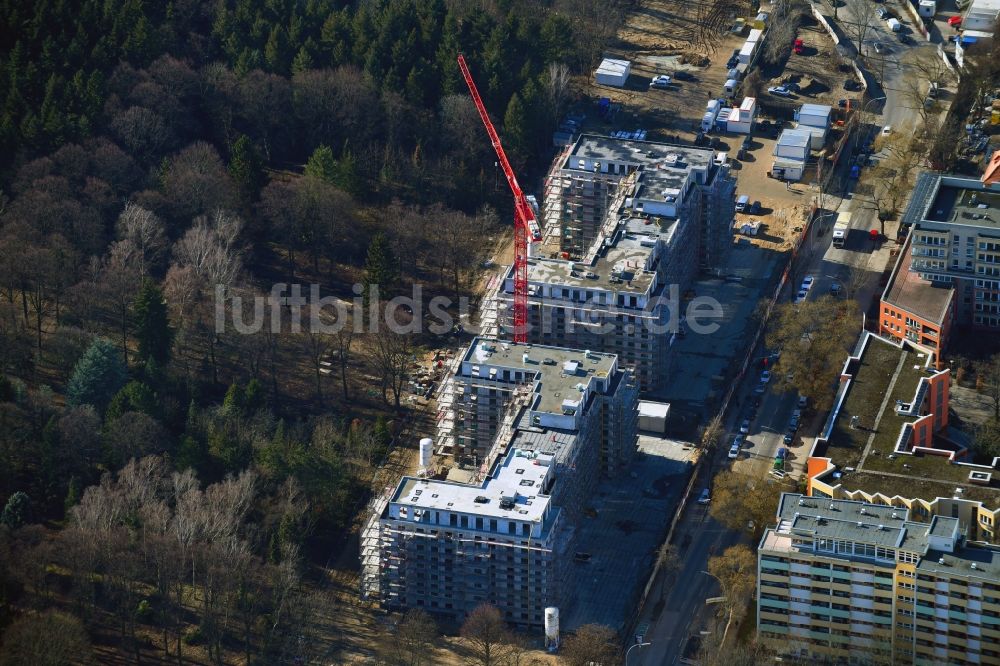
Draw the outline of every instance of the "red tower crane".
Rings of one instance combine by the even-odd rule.
[[[514,198],[515,219],[514,240],[514,311],[513,340],[517,343],[527,343],[528,282],[527,275],[528,253],[529,242],[541,240],[541,231],[533,209],[519,185],[513,170],[506,156],[498,135],[490,119],[473,80],[463,55],[459,54],[457,60],[462,74],[505,174]]]

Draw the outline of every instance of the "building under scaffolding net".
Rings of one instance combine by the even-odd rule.
[[[389,609],[420,607],[430,612],[459,617],[486,601],[498,607],[510,622],[525,626],[542,626],[544,608],[565,603],[567,594],[566,571],[571,558],[574,527],[602,473],[615,474],[633,455],[636,443],[638,390],[629,371],[619,368],[615,356],[555,347],[520,345],[487,339],[475,339],[455,373],[451,406],[454,433],[440,433],[439,442],[450,435],[459,462],[444,479],[405,478],[373,500],[361,538],[362,594]]]

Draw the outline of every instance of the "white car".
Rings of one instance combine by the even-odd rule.
[[[767,92],[775,96],[784,97],[791,97],[791,91],[784,86],[774,86],[768,88]]]
[[[886,136],[890,135],[892,130],[891,126],[887,125],[887,126],[883,127],[881,131],[881,136],[885,137]]]
[[[705,505],[709,504],[711,499],[710,496],[710,492],[708,488],[704,488],[699,497],[697,503],[701,505]]]
[[[808,275],[803,279],[801,289],[807,290],[811,289],[812,286],[815,280],[814,276]]]
[[[760,379],[760,384],[766,384],[770,381],[771,377],[771,372],[767,370],[763,370],[761,374]]]
[[[751,423],[750,419],[744,419],[741,424],[739,430],[741,434],[748,434],[750,427]]]
[[[737,459],[739,455],[741,448],[738,443],[734,443],[731,447],[728,454],[728,459]]]
[[[671,83],[671,77],[666,75],[660,75],[653,77],[649,85],[650,88],[668,88]]]

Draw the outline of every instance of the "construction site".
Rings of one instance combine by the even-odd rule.
[[[583,135],[555,161],[546,182],[542,213],[545,240],[533,246],[527,260],[527,340],[539,344],[556,344],[617,354],[622,363],[633,368],[642,391],[655,395],[669,377],[670,349],[681,328],[678,305],[699,271],[717,272],[725,264],[731,250],[736,181],[725,164],[717,164],[711,149]],[[511,266],[497,294],[497,317],[502,335],[514,327],[515,268]]]
[[[667,383],[671,346],[684,335],[679,309],[681,298],[702,272],[719,274],[727,264],[733,242],[735,182],[728,165],[707,148],[584,135],[557,158],[546,181],[542,208],[522,192],[462,58],[459,64],[515,199],[514,262],[487,294],[481,318],[485,332],[453,359],[440,388],[436,437],[421,440],[418,472],[384,488],[371,503],[360,535],[361,597],[389,611],[416,608],[458,620],[483,602],[495,605],[512,625],[544,629],[549,640],[553,621],[561,610],[578,625],[596,618],[621,628],[648,569],[683,485],[669,480],[687,475],[691,462],[684,446],[656,436],[639,445],[638,408],[640,391],[653,395]],[[578,585],[581,566],[588,566],[592,587]],[[631,564],[626,571],[614,564],[623,556]],[[643,500],[634,494],[636,481],[644,485]],[[628,538],[627,557],[616,545]]]
[[[455,462],[445,470],[432,467],[431,439],[421,443],[421,476],[408,476],[375,500],[361,540],[363,594],[387,608],[422,607],[432,612],[460,617],[486,600],[501,609],[511,623],[527,626],[541,625],[545,607],[562,605],[572,593],[564,573],[572,558],[575,529],[602,474],[613,477],[631,460],[637,441],[638,391],[630,372],[619,367],[614,355],[477,338],[467,350],[455,375],[453,396],[440,426],[441,453]]]

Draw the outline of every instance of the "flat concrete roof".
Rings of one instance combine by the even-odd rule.
[[[959,577],[973,579],[981,579],[987,582],[995,584],[1000,578],[1000,552],[998,548],[966,545],[950,553],[931,549],[926,554],[917,564],[917,571],[924,574],[934,574],[938,576]],[[944,557],[944,564],[939,563]],[[975,570],[971,567],[975,563]]]
[[[915,188],[913,205],[920,206],[924,201],[929,201],[918,219],[908,213],[904,218],[904,222],[923,221],[961,225],[988,231],[1000,231],[1000,188],[984,186],[980,180],[943,176],[934,173]],[[917,196],[917,190],[930,190],[924,196]]]
[[[662,168],[674,168],[667,164],[667,155],[680,155],[684,169],[690,167],[707,169],[712,166],[714,150],[691,146],[618,139],[592,134],[584,134],[577,140],[562,167],[566,169],[578,170],[572,159],[584,158],[622,162],[642,166]]]
[[[554,456],[516,448],[512,448],[503,459],[494,476],[488,477],[480,484],[474,485],[443,481],[403,477],[392,499],[394,503],[417,509],[469,513],[489,518],[502,518],[530,522],[539,522],[544,518],[550,498],[541,493]],[[501,508],[501,499],[513,500],[513,507]]]
[[[883,297],[884,301],[912,313],[921,318],[942,325],[954,295],[954,288],[949,284],[932,282],[924,279],[910,269],[913,257],[907,252],[900,257],[901,263],[893,281],[888,287]]]
[[[536,384],[537,399],[532,409],[538,412],[561,414],[564,399],[579,400],[582,392],[579,385],[588,386],[594,379],[609,380],[617,367],[617,356],[610,354],[542,345],[524,345],[493,339],[476,337],[463,358],[463,364],[459,371],[461,377],[474,377],[464,371],[466,362],[479,367],[479,378],[499,377],[501,369],[520,370],[533,374]],[[493,369],[497,370],[496,375],[490,375]],[[526,353],[529,360],[523,360]]]
[[[917,553],[922,556],[928,552],[931,537],[957,541],[959,522],[957,518],[937,515],[928,523],[909,521],[909,509],[856,501],[803,496],[797,493],[783,493],[778,508],[776,533],[850,541]],[[851,555],[821,552],[824,556],[842,556],[850,560]]]

